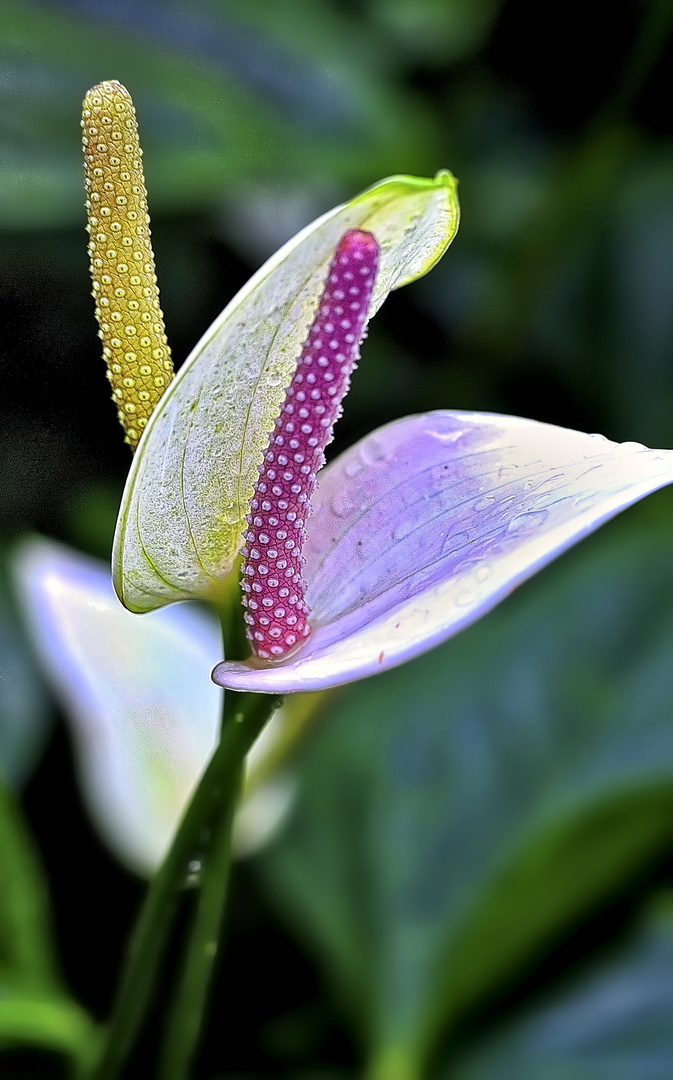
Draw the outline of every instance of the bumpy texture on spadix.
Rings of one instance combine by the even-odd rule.
[[[305,525],[318,470],[324,462],[324,449],[331,439],[360,349],[377,270],[379,247],[372,233],[352,228],[342,237],[331,265],[325,289],[268,446],[250,506],[242,584],[249,640],[256,655],[263,659],[280,659],[309,635],[302,552],[305,535]]]
[[[91,270],[99,331],[118,415],[130,445],[134,449],[156,404],[174,375],[166,336],[156,280],[145,188],[135,112],[129,92],[117,81],[106,81],[91,89],[84,100],[82,121]]]

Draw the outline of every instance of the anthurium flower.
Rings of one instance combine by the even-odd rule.
[[[217,620],[203,606],[184,604],[139,619],[123,608],[114,594],[108,567],[52,541],[35,537],[19,544],[13,562],[17,592],[26,622],[47,676],[71,726],[85,801],[103,839],[124,864],[147,877],[161,862],[188,801],[217,743],[222,693],[208,678],[213,665],[221,655],[221,634]],[[254,782],[285,732],[286,714],[280,709],[254,745],[248,757],[248,779],[235,826],[234,842],[239,855],[255,851],[278,829],[292,801],[293,783],[284,770],[277,770],[259,783]]]
[[[330,687],[392,667],[439,643],[480,617],[523,580],[628,505],[673,480],[673,454],[514,417],[440,411],[401,420],[370,435],[318,474],[368,321],[391,290],[426,273],[446,250],[458,227],[456,181],[444,171],[431,180],[399,176],[385,180],[309,225],[267,262],[231,302],[200,341],[155,408],[147,413],[121,506],[112,560],[116,594],[130,610],[141,613],[190,596],[219,602],[239,554],[243,556],[242,596],[252,655],[246,663],[226,660],[215,667],[214,680],[231,689],[278,693]],[[132,248],[136,237],[126,211],[124,180],[118,149],[128,102],[116,100],[115,84],[101,84],[85,112],[86,148],[91,214],[97,181],[109,178],[99,195]],[[116,247],[103,251],[110,238],[103,228],[92,251],[111,271],[104,282],[119,325],[128,290]],[[147,297],[156,286],[152,260],[139,251],[138,261],[148,273]],[[138,387],[135,373],[114,389],[120,402]],[[167,365],[162,322],[156,321],[158,363]],[[104,112],[112,135],[102,138]]]

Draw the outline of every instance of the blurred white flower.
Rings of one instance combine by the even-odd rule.
[[[216,744],[223,692],[211,682],[210,672],[221,655],[221,636],[217,620],[207,609],[191,603],[172,606],[138,619],[116,600],[108,566],[47,539],[29,538],[18,545],[12,561],[18,599],[38,655],[72,730],[84,799],[101,837],[123,864],[146,877],[161,863],[188,801]],[[273,835],[290,808],[293,786],[289,777],[279,772],[256,783],[253,775],[234,829],[234,846],[239,854],[250,854]],[[275,749],[284,726],[282,709],[273,719],[250,754],[251,774],[260,771],[268,754]]]

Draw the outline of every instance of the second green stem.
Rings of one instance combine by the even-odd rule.
[[[229,744],[229,757],[231,761],[237,760],[237,766],[230,771],[227,790],[222,792],[217,814],[211,825],[212,835],[207,860],[200,869],[200,891],[189,937],[183,969],[168,1018],[159,1072],[160,1080],[186,1080],[201,1033],[209,988],[219,943],[220,931],[228,888],[232,825],[242,786],[245,756],[277,702],[272,699],[254,695],[241,695],[228,691],[226,701],[222,740]]]

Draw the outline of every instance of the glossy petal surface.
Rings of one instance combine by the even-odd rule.
[[[345,683],[397,665],[429,649],[475,621],[525,579],[618,512],[673,480],[673,451],[655,451],[634,443],[617,444],[600,437],[516,417],[440,411],[398,421],[374,432],[334,461],[319,476],[305,550],[307,598],[312,611],[313,634],[293,657],[272,666],[223,662],[215,669],[214,679],[227,687],[273,693],[316,689]]]
[[[20,598],[39,654],[72,726],[78,756],[80,777],[88,807],[104,839],[123,862],[142,874],[152,871],[162,859],[185,805],[217,742],[221,692],[208,679],[213,660],[222,653],[218,622],[199,607],[184,605],[140,619],[124,609],[115,596],[106,566],[46,540],[29,540],[20,545],[15,564]]]
[[[263,453],[313,318],[331,258],[342,235],[351,227],[372,231],[381,247],[380,269],[369,313],[371,317],[390,291],[426,273],[443,254],[456,232],[458,220],[455,179],[442,172],[433,181],[399,176],[382,182],[308,226],[273,256],[235,297],[196,346],[152,416],[140,442],[127,483],[116,534],[113,567],[115,588],[126,607],[143,612],[186,597],[217,598],[242,542],[241,536]]]

